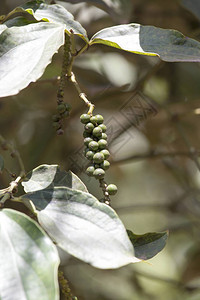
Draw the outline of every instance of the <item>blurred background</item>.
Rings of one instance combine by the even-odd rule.
[[[200,136],[200,63],[170,63],[162,62],[156,57],[141,56],[101,45],[92,47],[75,61],[74,71],[83,91],[95,105],[95,112],[103,115],[108,129],[111,167],[105,176],[109,183],[116,183],[119,191],[112,199],[112,205],[127,228],[138,234],[149,232],[169,230],[169,238],[165,249],[147,264],[142,263],[123,267],[117,270],[102,270],[96,269],[62,253],[62,267],[73,291],[79,300],[188,300],[200,300]],[[97,182],[84,174],[87,162],[83,155],[83,127],[79,120],[80,115],[88,110],[79,98],[74,88],[69,82],[66,87],[65,101],[72,106],[71,115],[64,124],[64,136],[58,136],[52,125],[52,116],[56,111],[57,76],[60,76],[62,61],[62,49],[54,56],[52,64],[48,66],[42,78],[25,89],[15,96],[0,99],[0,133],[17,148],[20,153],[27,172],[41,164],[59,164],[62,169],[70,169],[81,177],[91,193],[100,199],[102,195]],[[156,0],[131,0],[105,1],[104,10],[80,1],[72,1],[78,4],[56,1],[68,9],[87,31],[89,37],[105,27],[132,22],[179,30],[185,35],[200,40],[200,4],[198,0],[170,0],[166,1]],[[5,151],[1,150],[8,172],[0,173],[0,184],[2,188],[8,186],[10,179],[10,173],[18,174],[19,169],[16,161]],[[0,0],[0,15],[5,14],[23,2],[19,0]],[[82,46],[82,41],[77,39],[78,48]],[[17,209],[23,210],[18,204]]]

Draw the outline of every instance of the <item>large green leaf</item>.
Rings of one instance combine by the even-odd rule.
[[[175,62],[176,61],[193,61],[200,62],[200,43],[197,41],[190,38],[186,37],[181,33],[175,30],[171,30],[158,28],[153,26],[143,26],[139,24],[128,24],[126,25],[120,25],[106,28],[98,32],[92,37],[90,41],[90,45],[98,43],[121,49],[127,51],[139,54],[155,56],[159,56],[162,60],[167,61]]]
[[[35,1],[31,1],[20,7],[22,8],[34,16],[35,19],[39,21],[41,20],[51,22],[49,23],[54,23],[61,24],[65,25],[65,29],[70,35],[70,30],[73,30],[74,34],[78,35],[82,38],[87,42],[88,42],[87,34],[85,30],[81,25],[79,22],[75,21],[73,15],[69,12],[62,6],[57,4],[53,5],[49,5],[44,3],[40,3]]]
[[[122,223],[112,208],[100,202],[94,197],[91,194],[62,187],[56,187],[53,189],[47,189],[38,191],[24,195],[23,198],[27,198],[33,202],[35,206],[39,209],[38,216],[39,223],[59,246],[70,254],[96,267],[104,269],[113,268],[117,268],[127,264],[140,261],[134,255],[134,249],[128,237],[125,229]]]
[[[157,254],[165,247],[168,236],[168,232],[163,232],[159,233],[153,232],[155,233],[147,233],[143,235],[137,235],[132,232],[133,231],[127,230],[128,235],[134,247],[135,252],[135,256],[140,259],[147,260],[153,257]]]
[[[56,248],[49,238],[34,221],[22,213],[9,209],[0,210],[0,226],[1,230],[0,239],[0,300],[34,300],[38,299],[47,300],[54,300],[59,299],[59,295],[57,275],[59,260]]]
[[[60,1],[73,3],[74,4],[82,2],[86,2],[86,3],[94,5],[104,10],[110,14],[113,18],[123,21],[129,20],[130,15],[131,15],[133,4],[134,3],[130,0],[79,0],[60,0]]]
[[[26,177],[22,184],[26,193],[35,191],[47,188],[52,188],[58,186],[63,186],[68,187],[72,189],[79,190],[86,192],[87,192],[87,189],[83,182],[74,174],[70,171],[69,172],[63,171],[61,171],[58,165],[48,165],[44,164],[36,168],[26,175]]]
[[[52,57],[64,42],[64,25],[44,22],[29,24],[25,26],[16,27],[20,18],[16,18],[15,26],[5,29],[5,25],[6,24],[0,25],[0,97],[10,96],[16,94],[21,90],[27,86],[30,82],[35,81],[42,75],[46,67],[51,61]],[[5,30],[1,32],[1,27]]]

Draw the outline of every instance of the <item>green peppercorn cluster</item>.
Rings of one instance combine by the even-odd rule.
[[[84,134],[83,132],[85,149],[84,152],[85,157],[90,161],[90,166],[86,169],[86,173],[88,176],[92,176],[98,179],[103,179],[105,175],[105,172],[110,166],[108,159],[110,155],[109,151],[107,149],[107,140],[106,129],[107,129],[105,124],[103,124],[104,120],[103,116],[98,114],[98,115],[91,116],[88,114],[82,114],[80,117],[81,123],[85,124],[84,125]],[[117,191],[117,187],[112,184],[107,186],[106,190],[109,195],[114,195]]]
[[[71,106],[67,103],[61,102],[63,103],[59,103],[57,107],[57,113],[52,116],[53,126],[57,131],[58,134],[63,134],[62,126],[62,122],[65,118],[69,117],[70,112],[71,108]]]

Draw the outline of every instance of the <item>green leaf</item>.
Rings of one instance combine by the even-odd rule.
[[[0,174],[1,172],[4,168],[4,160],[2,156],[0,154]]]
[[[59,291],[58,286],[57,273],[59,261],[58,254],[55,246],[49,238],[34,221],[22,213],[9,209],[4,209],[0,211],[0,225],[1,229],[0,242],[0,290],[1,300],[33,300],[37,299],[48,300],[52,300],[59,299]]]
[[[82,181],[74,174],[70,171],[69,172],[63,171],[61,171],[58,165],[48,165],[44,164],[36,168],[26,175],[26,179],[22,182],[22,186],[23,186],[26,193],[35,191],[47,188],[52,188],[58,186],[63,186],[68,187],[72,189],[79,190],[86,192],[88,192],[86,187]]]
[[[34,1],[31,1],[20,7],[29,13],[33,15],[36,20],[41,21],[46,21],[52,23],[61,24],[65,25],[65,29],[70,35],[70,30],[73,30],[74,34],[78,35],[88,43],[88,39],[87,34],[85,30],[81,25],[79,22],[75,21],[73,15],[69,12],[62,6],[57,4],[53,5],[49,5],[44,3],[38,3]]]
[[[10,19],[4,22],[6,23],[2,24],[6,26],[7,29],[7,27],[10,28],[14,26],[21,27],[21,26],[25,26],[29,24],[38,23],[35,19],[35,21],[28,20],[24,17],[23,16],[19,16],[13,19]]]
[[[165,247],[168,236],[168,232],[163,232],[159,233],[153,232],[155,233],[147,233],[143,235],[137,235],[133,233],[129,230],[127,230],[128,235],[134,247],[136,257],[143,260],[147,260],[153,257],[157,254]]]
[[[15,18],[15,26],[5,29],[5,24],[1,25],[0,26],[0,97],[3,97],[17,94],[21,90],[26,87],[29,83],[37,80],[43,73],[46,67],[51,61],[53,55],[64,43],[64,25],[60,24],[55,24],[43,22],[39,23],[31,24],[27,21],[27,26],[17,27],[20,18]],[[5,30],[1,32],[1,27]]]
[[[126,25],[120,25],[106,28],[98,32],[92,37],[90,41],[90,45],[98,43],[121,49],[127,51],[139,54],[146,55],[155,56],[159,56],[161,60],[174,62],[183,61],[200,62],[200,43],[197,41],[186,37],[181,33],[175,30],[171,30],[158,28],[153,26],[143,26],[139,24],[128,24]]]
[[[134,3],[130,0],[80,0],[82,1],[76,0],[60,0],[64,2],[69,2],[73,4],[84,2],[94,5],[101,9],[105,10],[107,12],[115,19],[123,21],[128,21],[131,15],[133,4]]]
[[[27,198],[33,202],[35,206],[41,210],[38,214],[39,223],[57,244],[57,245],[70,254],[96,267],[104,269],[113,268],[117,268],[127,264],[141,261],[134,256],[134,249],[128,237],[125,229],[122,223],[112,208],[100,202],[94,197],[91,194],[63,187],[56,187],[53,189],[46,189],[27,194],[22,197]]]

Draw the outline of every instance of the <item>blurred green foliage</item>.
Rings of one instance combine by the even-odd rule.
[[[67,268],[63,264],[63,269],[71,285],[74,294],[81,300],[135,300],[139,299],[166,300],[170,299],[195,300],[200,299],[200,248],[199,243],[200,217],[200,163],[199,159],[200,123],[200,72],[199,63],[165,63],[154,57],[146,57],[124,52],[104,46],[94,47],[77,59],[74,71],[83,91],[95,105],[95,111],[104,115],[108,129],[110,149],[112,156],[111,168],[107,174],[108,181],[118,184],[119,193],[113,198],[112,206],[118,213],[126,227],[138,234],[142,234],[148,231],[161,231],[169,229],[170,236],[166,249],[150,261],[153,265],[143,264],[130,265],[117,270],[98,270],[72,258],[67,263]],[[56,96],[57,86],[55,78],[60,75],[62,59],[62,50],[54,56],[52,64],[48,66],[42,78],[15,96],[5,98],[0,100],[0,118],[1,134],[8,140],[15,144],[23,159],[27,172],[41,164],[59,164],[64,169],[70,169],[82,178],[91,193],[98,197],[102,197],[95,180],[87,178],[83,171],[86,165],[82,152],[83,148],[82,127],[79,121],[79,115],[87,110],[71,84],[66,85],[65,101],[72,105],[71,115],[65,125],[65,132],[63,136],[57,136],[52,125],[52,117],[56,109]],[[126,22],[132,22],[160,27],[177,29],[187,36],[200,40],[199,19],[178,1],[171,0],[166,2],[159,0],[150,1],[140,0],[132,0],[132,10]],[[87,30],[89,37],[102,28],[124,22],[111,17],[108,13],[85,3],[71,4],[55,1],[63,4]],[[1,155],[4,159],[4,165],[10,172],[18,174],[17,162],[2,150]],[[23,2],[21,1],[1,0],[0,14],[4,14]],[[3,189],[10,181],[10,174],[5,172],[0,175],[0,184]],[[77,40],[80,45],[83,41]]]

